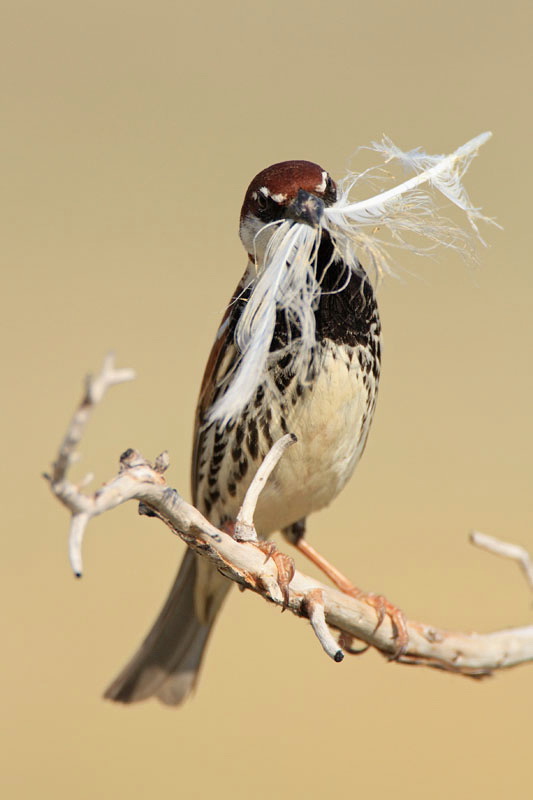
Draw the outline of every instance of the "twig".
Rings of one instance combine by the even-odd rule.
[[[344,654],[338,643],[331,634],[326,622],[324,604],[323,590],[319,589],[313,589],[308,594],[306,600],[309,618],[312,627],[324,650],[335,662],[339,662],[343,660]]]
[[[239,541],[257,541],[257,534],[254,526],[253,519],[258,499],[271,473],[288,447],[296,443],[297,437],[293,434],[286,434],[273,445],[258,469],[249,486],[235,523],[235,538]]]
[[[478,531],[472,531],[470,535],[470,540],[472,544],[493,554],[516,561],[522,570],[530,589],[533,590],[533,564],[529,553],[522,547],[513,543],[505,542],[497,538]]]
[[[114,353],[109,353],[105,358],[100,372],[96,377],[86,376],[85,393],[79,406],[72,418],[66,434],[60,446],[57,457],[53,465],[52,475],[50,479],[52,483],[57,483],[63,480],[69,467],[76,459],[75,450],[80,441],[93,408],[102,401],[108,389],[115,385],[135,379],[135,372],[131,369],[116,370],[114,364]]]

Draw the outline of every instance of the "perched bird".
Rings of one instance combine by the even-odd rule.
[[[350,220],[372,227],[382,219],[395,230],[416,230],[409,210],[402,216],[403,195],[416,190],[417,209],[427,201],[417,187],[429,183],[466,211],[473,226],[481,214],[466,201],[459,178],[480,145],[489,137],[485,133],[447,157],[428,157],[420,150],[403,154],[387,140],[373,147],[391,158],[403,158],[419,175],[369,201],[350,204],[339,198],[336,184],[325,169],[309,161],[288,161],[272,165],[253,178],[245,195],[240,218],[240,237],[248,256],[247,268],[226,310],[207,363],[197,406],[192,464],[192,502],[216,526],[231,532],[247,489],[257,469],[274,442],[290,431],[298,440],[280,460],[260,496],[254,517],[257,533],[263,539],[278,530],[328,574],[341,588],[361,594],[304,540],[306,517],[329,504],[345,486],[364,450],[375,407],[380,373],[381,325],[373,286],[349,242],[355,240],[375,261],[381,252],[350,227]],[[187,550],[164,607],[138,651],[106,691],[106,698],[128,703],[154,696],[168,705],[180,704],[194,687],[209,634],[231,584],[207,560]],[[378,623],[388,613],[396,630],[399,653],[408,642],[401,612],[381,598],[370,595],[364,597],[377,609]],[[426,210],[419,229],[428,224],[429,214]]]
[[[209,412],[234,375],[240,355],[234,333],[250,294],[250,285],[274,227],[267,224],[282,220],[320,228],[323,213],[337,198],[336,185],[327,172],[318,165],[307,161],[289,161],[271,166],[255,176],[246,193],[240,217],[240,236],[249,258],[246,270],[227,309],[208,360],[198,402],[192,468],[192,501],[216,527],[232,525],[253,475],[275,441],[290,431],[295,434],[299,442],[287,451],[261,495],[255,512],[255,525],[260,538],[281,529],[293,544],[304,535],[306,516],[328,505],[345,485],[364,449],[375,406],[380,372],[380,321],[374,291],[365,271],[350,269],[335,251],[330,235],[323,229],[316,246],[316,279],[322,291],[314,309],[315,337],[308,360],[295,370],[291,350],[300,333],[278,308],[266,366],[272,381],[259,383],[253,397],[234,419],[209,421]],[[166,704],[179,704],[193,688],[211,628],[231,584],[207,561],[189,550],[185,555],[169,597],[141,648],[105,693],[108,698],[129,703],[155,695]]]

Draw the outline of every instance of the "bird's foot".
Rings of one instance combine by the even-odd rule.
[[[377,617],[377,622],[373,632],[377,631],[387,616],[390,618],[393,628],[395,644],[395,648],[390,657],[391,660],[396,660],[406,652],[409,642],[409,638],[405,615],[400,609],[392,604],[382,595],[365,592],[352,585],[349,589],[344,591],[355,598],[364,602],[371,606],[375,610]]]
[[[354,585],[349,580],[339,573],[337,573],[335,583],[337,587],[344,593],[364,602],[375,610],[377,617],[377,621],[374,629],[374,633],[378,630],[387,616],[390,619],[393,627],[393,632],[395,644],[395,648],[390,657],[390,660],[396,660],[406,652],[409,642],[409,638],[406,620],[404,613],[397,607],[392,604],[382,595],[363,591]]]
[[[376,611],[377,621],[374,632],[380,627],[386,617],[390,618],[392,624],[395,643],[395,647],[390,660],[396,660],[407,650],[409,639],[405,615],[400,609],[390,603],[384,596],[364,592],[358,588],[335,567],[309,544],[305,539],[301,538],[295,546],[325,573],[340,591],[366,603]]]
[[[265,564],[271,557],[275,564],[277,569],[277,583],[282,594],[284,610],[288,606],[289,598],[289,584],[294,576],[295,570],[294,560],[290,557],[280,552],[277,548],[274,543],[262,539],[258,539],[254,530],[254,539],[242,538],[236,530],[236,525],[234,521],[230,520],[225,520],[221,526],[221,530],[227,533],[238,541],[246,541],[258,548],[266,556]],[[249,581],[253,584],[253,579]]]
[[[278,550],[274,543],[263,540],[259,540],[256,544],[260,551],[266,555],[265,563],[270,559],[274,560],[277,570],[277,582],[283,598],[284,609],[288,606],[289,600],[289,586],[295,572],[295,567],[294,560],[290,557]]]

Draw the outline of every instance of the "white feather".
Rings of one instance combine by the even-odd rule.
[[[492,137],[491,132],[484,132],[460,147],[453,153],[447,156],[439,155],[431,156],[418,149],[406,153],[397,148],[388,137],[384,137],[381,143],[373,143],[370,149],[385,155],[388,161],[398,159],[403,165],[419,174],[399,185],[367,200],[345,205],[342,209],[345,214],[364,223],[367,213],[374,218],[386,212],[388,204],[396,198],[406,194],[424,183],[429,183],[444,194],[448,199],[474,218],[480,216],[478,209],[473,208],[461,183],[461,179],[482,145]],[[336,208],[334,207],[326,212],[329,218],[334,216]]]
[[[492,135],[488,132],[475,137],[448,156],[430,156],[419,149],[404,153],[386,137],[379,143],[373,143],[370,149],[386,157],[386,163],[395,160],[417,174],[402,183],[368,198],[354,202],[349,199],[350,192],[368,178],[369,172],[347,175],[339,184],[339,200],[325,211],[323,226],[330,234],[335,247],[335,256],[343,259],[350,269],[358,270],[360,257],[367,272],[371,270],[378,276],[391,271],[387,250],[392,244],[423,254],[440,244],[464,252],[469,246],[469,234],[442,216],[435,200],[439,193],[465,213],[472,229],[482,242],[477,225],[480,220],[491,222],[470,201],[462,182],[462,178],[479,149]],[[269,353],[277,316],[282,311],[289,331],[292,326],[302,332],[289,343],[294,371],[305,374],[315,341],[315,311],[322,290],[316,278],[316,254],[321,230],[301,224],[284,221],[269,224],[272,232],[262,260],[251,283],[251,293],[236,327],[235,341],[241,355],[232,374],[227,376],[223,394],[211,409],[207,422],[216,421],[224,425],[237,416],[253,398],[261,385],[274,397],[277,390],[270,366],[283,356],[287,349]],[[376,228],[384,228],[392,237],[392,242],[385,243],[377,235]],[[412,234],[423,239],[424,244],[412,243]]]
[[[225,424],[239,413],[253,397],[263,381],[266,365],[271,357],[269,353],[278,311],[284,312],[288,331],[293,325],[301,331],[301,335],[290,343],[296,367],[300,367],[299,359],[308,357],[308,343],[314,341],[315,329],[314,310],[320,296],[320,287],[316,279],[316,254],[317,232],[309,226],[286,221],[272,224],[273,232],[269,240],[262,263],[253,282],[251,294],[240,317],[235,333],[235,342],[242,355],[234,374],[226,378],[227,389],[211,410],[208,421],[219,420]],[[276,392],[275,382],[271,379],[269,388],[272,393]],[[278,360],[285,351],[277,350],[273,359]]]

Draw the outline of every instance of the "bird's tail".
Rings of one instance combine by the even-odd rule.
[[[167,600],[149,633],[136,653],[106,690],[104,697],[118,702],[133,703],[154,696],[167,705],[178,705],[187,697],[194,687],[210,632],[218,611],[232,583],[216,573],[212,582],[215,590],[210,599],[210,611],[207,621],[201,622],[196,614],[194,597],[197,574],[197,556],[189,549],[185,555]]]

